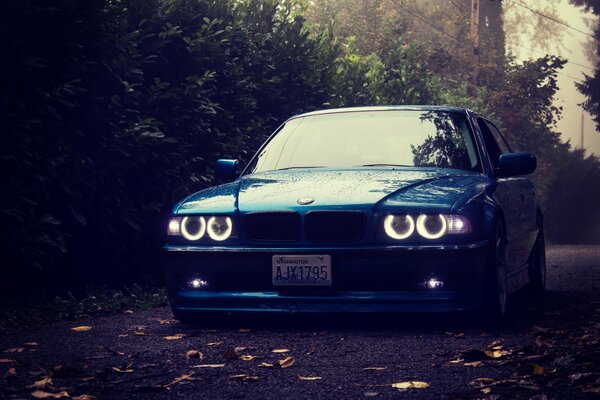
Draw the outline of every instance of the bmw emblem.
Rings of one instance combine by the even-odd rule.
[[[297,200],[297,203],[300,205],[307,205],[312,203],[315,201],[314,198],[308,197],[304,197],[306,198],[301,198]]]

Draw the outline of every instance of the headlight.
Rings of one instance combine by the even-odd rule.
[[[417,219],[417,230],[420,235],[427,239],[437,239],[443,236],[447,231],[447,224],[446,220],[444,216],[440,214],[436,215],[427,215],[421,214]]]
[[[398,240],[406,239],[413,235],[415,231],[422,237],[429,240],[433,240],[438,239],[448,234],[466,234],[472,232],[472,227],[468,218],[464,216],[460,215],[430,214],[411,215],[405,214],[389,214],[384,217],[383,222],[383,229],[388,237]]]
[[[387,235],[394,239],[398,239],[399,240],[404,239],[412,235],[415,229],[415,223],[413,218],[409,215],[387,215],[384,220],[384,229]]]
[[[208,222],[208,234],[210,238],[216,241],[223,241],[227,239],[231,235],[232,231],[232,222],[230,217],[219,216],[215,217],[211,217]]]
[[[201,239],[204,235],[206,231],[206,222],[203,216],[187,216],[182,219],[181,224],[181,232],[184,238],[191,241],[195,241]]]

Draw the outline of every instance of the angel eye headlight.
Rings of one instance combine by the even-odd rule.
[[[207,231],[210,238],[216,241],[223,241],[229,238],[232,232],[232,221],[230,217],[222,216],[213,216],[208,221]]]
[[[204,235],[206,231],[206,222],[203,216],[187,216],[182,219],[180,226],[181,233],[186,240],[195,241],[201,239]]]
[[[392,238],[400,240],[405,239],[412,235],[415,229],[415,223],[413,218],[409,215],[387,215],[384,220],[384,229],[387,235]]]
[[[440,238],[447,233],[447,222],[445,216],[440,214],[436,215],[429,215],[421,214],[417,219],[416,227],[419,234],[423,237],[427,239],[436,239]]]

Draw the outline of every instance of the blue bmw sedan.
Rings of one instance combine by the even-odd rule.
[[[275,131],[244,169],[239,171],[237,160],[217,160],[214,174],[225,183],[192,194],[174,206],[168,222],[168,241],[164,249],[169,298],[176,319],[191,321],[204,312],[437,312],[481,310],[487,315],[501,318],[506,314],[508,295],[524,287],[540,294],[545,288],[545,253],[543,220],[533,184],[525,177],[537,168],[534,154],[513,151],[498,129],[489,120],[473,111],[457,108],[428,106],[393,106],[334,109],[293,116]]]

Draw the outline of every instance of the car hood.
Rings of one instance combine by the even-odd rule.
[[[255,211],[325,209],[367,209],[378,205],[391,206],[400,206],[442,209],[449,209],[472,187],[483,182],[484,176],[473,172],[449,169],[416,168],[326,169],[319,168],[272,171],[244,176],[234,182],[207,189],[194,194],[183,201],[175,210],[179,213],[226,213],[238,211],[242,213]],[[298,199],[314,199],[310,205],[299,205]]]

